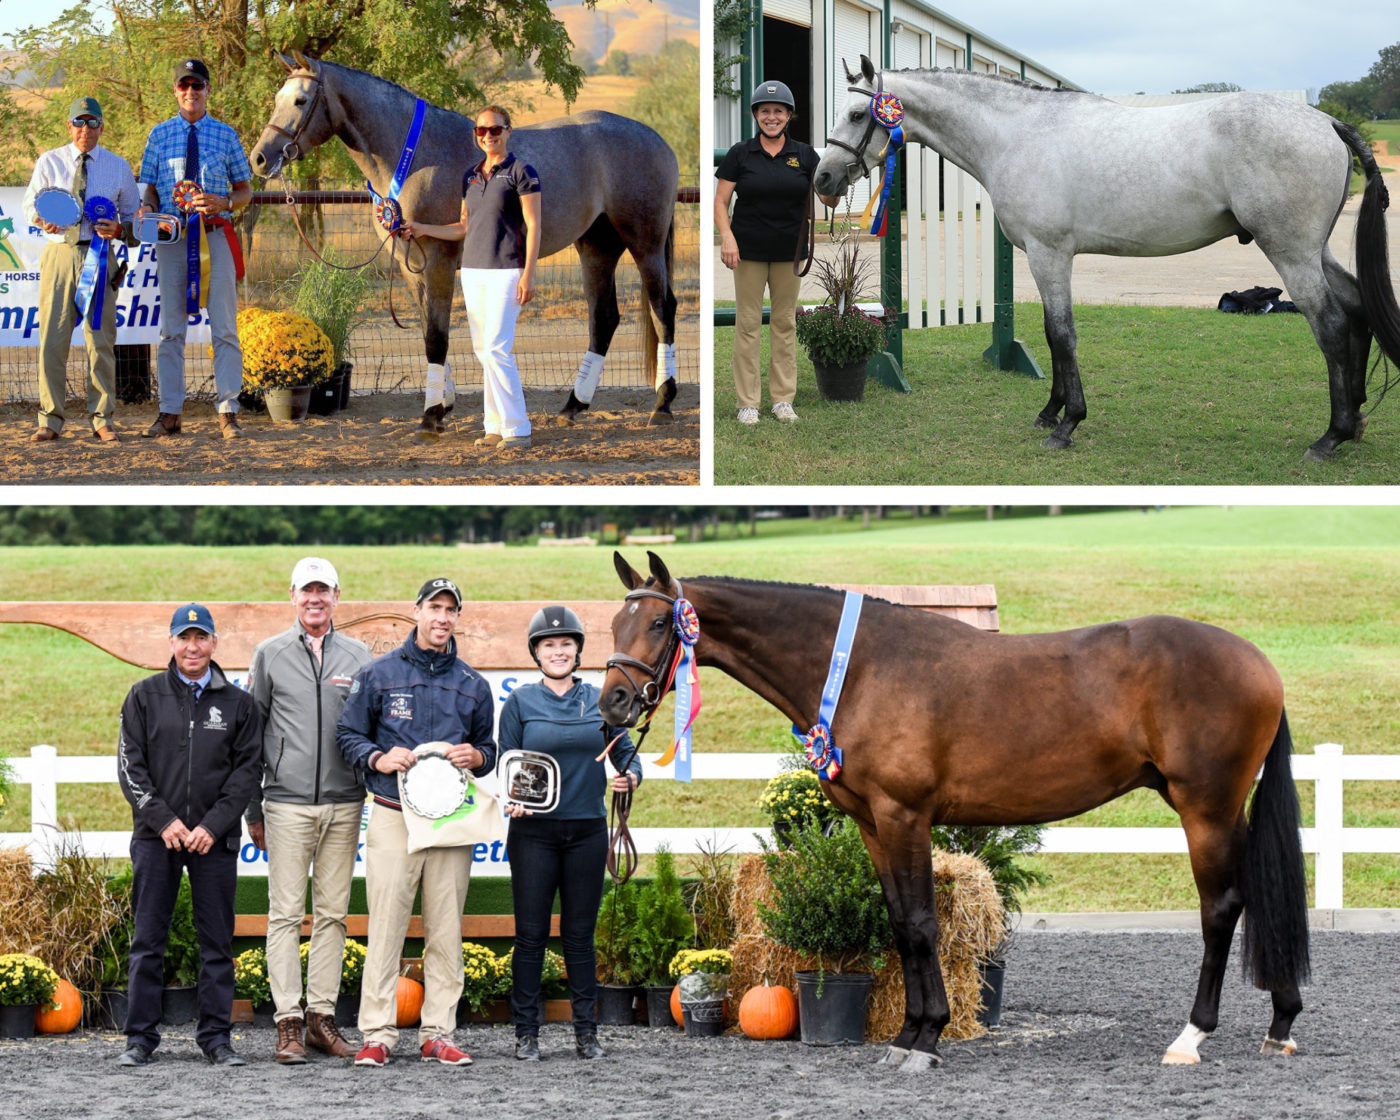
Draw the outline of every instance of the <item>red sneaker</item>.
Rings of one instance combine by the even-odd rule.
[[[385,1044],[374,1042],[367,1042],[355,1056],[354,1064],[358,1066],[384,1067],[390,1062],[390,1050]]]
[[[421,1061],[435,1061],[450,1065],[472,1065],[472,1059],[469,1054],[455,1046],[451,1040],[445,1037],[439,1037],[423,1045],[421,1052]]]

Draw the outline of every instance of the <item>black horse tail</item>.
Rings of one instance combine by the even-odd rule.
[[[1392,363],[1400,367],[1400,310],[1390,278],[1385,210],[1389,203],[1388,191],[1382,179],[1382,174],[1366,141],[1353,126],[1334,120],[1332,125],[1341,139],[1360,161],[1366,178],[1366,182],[1356,230],[1356,259],[1361,298],[1371,331],[1382,350]]]
[[[1301,986],[1309,977],[1310,969],[1306,887],[1304,865],[1299,829],[1301,820],[1299,803],[1291,772],[1292,743],[1285,712],[1281,713],[1278,731],[1268,754],[1250,807],[1242,879],[1244,901],[1243,958],[1244,972],[1258,988],[1274,991]]]

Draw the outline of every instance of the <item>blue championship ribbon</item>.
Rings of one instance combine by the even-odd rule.
[[[676,747],[674,779],[688,783],[692,777],[692,765],[691,752],[693,723],[699,709],[699,685],[693,648],[699,636],[698,616],[692,604],[682,597],[674,603],[673,621],[681,649],[676,675],[676,698],[674,710],[674,735]]]
[[[841,770],[843,759],[842,751],[835,745],[831,732],[831,727],[847,674],[851,651],[863,603],[863,594],[848,591],[845,595],[842,612],[833,648],[829,670],[821,699],[817,723],[805,734],[794,724],[792,732],[803,744],[806,755],[821,779],[829,781],[834,780]]]
[[[873,215],[869,232],[875,236],[883,236],[886,229],[887,209],[898,151],[905,141],[902,125],[904,114],[899,98],[888,92],[879,92],[872,97],[870,111],[876,123],[889,130],[889,140],[884,152],[886,156],[879,202]]]
[[[76,297],[76,302],[80,315],[92,330],[100,330],[105,306],[107,284],[108,240],[99,236],[95,227],[80,276]],[[116,204],[102,196],[91,196],[86,201],[83,217],[91,223],[116,218]]]
[[[419,141],[426,111],[426,102],[420,98],[416,100],[412,121],[396,168],[385,196],[379,196],[368,179],[365,185],[375,200],[375,217],[381,227],[391,234],[396,232],[403,222],[402,208],[398,200],[399,193],[410,171]]]

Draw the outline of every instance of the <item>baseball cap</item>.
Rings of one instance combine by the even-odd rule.
[[[74,100],[67,113],[69,119],[74,119],[86,116],[92,116],[100,121],[104,118],[100,103],[93,97],[81,97]]]
[[[176,609],[171,619],[170,634],[175,636],[189,629],[199,629],[212,636],[217,636],[210,609],[200,604],[190,603]]]
[[[310,556],[297,561],[291,576],[291,589],[300,589],[313,582],[320,582],[333,589],[339,588],[338,576],[333,564],[322,558]]]
[[[177,84],[181,79],[194,77],[199,78],[206,82],[210,82],[210,73],[206,65],[200,59],[186,59],[178,64],[175,70],[174,80]]]
[[[444,592],[450,594],[454,597],[459,608],[462,602],[462,596],[456,584],[448,578],[435,578],[427,581],[420,590],[415,601],[415,606]]]

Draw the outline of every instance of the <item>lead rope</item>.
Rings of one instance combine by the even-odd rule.
[[[629,829],[630,811],[634,792],[630,789],[624,792],[612,791],[609,822],[609,838],[606,862],[607,871],[618,887],[626,883],[636,871],[639,861],[638,849]],[[650,718],[640,730],[632,751],[624,764],[619,767],[619,773],[627,773],[629,767],[640,751],[643,742],[650,728]],[[608,751],[622,737],[620,733],[608,746]]]

